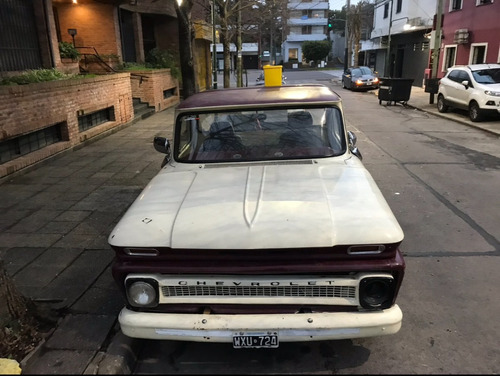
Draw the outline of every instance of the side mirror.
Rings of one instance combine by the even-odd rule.
[[[361,160],[362,160],[362,155],[358,148],[355,146],[357,142],[357,138],[355,134],[351,131],[348,131],[348,136],[349,148],[350,152],[356,156]]]
[[[470,84],[468,80],[465,80],[461,82],[462,86],[463,84],[465,88],[468,89],[468,88]]]
[[[170,142],[164,137],[155,136],[153,143],[155,150],[161,153],[166,154],[161,166],[162,167],[163,167],[170,161],[171,157],[171,153]]]

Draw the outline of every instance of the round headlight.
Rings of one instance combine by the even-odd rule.
[[[372,277],[362,279],[360,283],[359,290],[360,304],[365,308],[378,308],[382,309],[389,308],[392,303],[394,292],[394,280],[390,278]]]
[[[128,298],[131,305],[138,307],[149,307],[157,305],[157,292],[154,286],[147,282],[143,281],[138,281],[130,284],[128,288]]]

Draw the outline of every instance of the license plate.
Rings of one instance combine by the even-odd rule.
[[[232,341],[233,339],[233,348],[278,348],[279,345],[278,334],[277,332],[261,332],[257,333],[253,332],[238,332],[233,334]]]

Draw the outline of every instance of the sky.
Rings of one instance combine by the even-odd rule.
[[[347,4],[347,0],[329,0],[329,4],[330,10],[341,10],[343,6],[344,6]],[[350,0],[350,5],[355,5],[357,4],[359,0]]]

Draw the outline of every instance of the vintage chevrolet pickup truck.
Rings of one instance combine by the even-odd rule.
[[[153,145],[165,157],[160,171],[144,189],[120,220],[109,236],[109,243],[116,254],[112,272],[127,301],[119,316],[122,333],[138,338],[231,343],[234,348],[276,348],[282,342],[327,340],[389,335],[399,331],[403,313],[395,301],[405,272],[405,263],[399,247],[403,240],[403,231],[372,177],[362,163],[354,134],[346,129],[341,98],[326,85],[311,85],[262,86],[208,91],[196,94],[181,102],[176,110],[173,141],[156,136]]]

